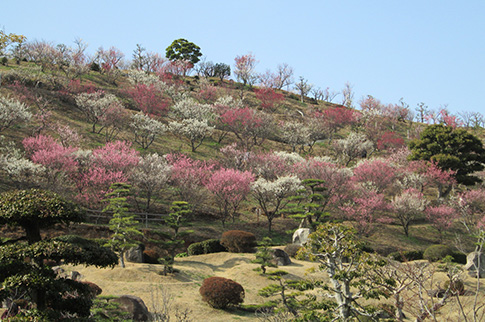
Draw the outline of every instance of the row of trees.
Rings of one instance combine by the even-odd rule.
[[[195,68],[197,75],[207,77],[218,77],[222,80],[231,75],[231,67],[223,63],[214,64],[205,60],[199,61],[202,54],[198,46],[184,39],[175,40],[168,46],[164,57],[156,53],[148,52],[145,48],[138,44],[133,52],[130,65],[124,63],[124,54],[116,48],[112,47],[106,50],[100,47],[93,56],[86,55],[87,43],[80,39],[76,39],[72,47],[63,44],[55,45],[45,41],[35,41],[27,42],[25,36],[13,34],[6,34],[3,30],[0,39],[0,55],[10,51],[13,57],[19,62],[25,59],[35,62],[41,66],[42,71],[60,72],[68,79],[75,79],[92,69],[102,72],[110,82],[115,83],[121,75],[121,69],[131,68],[151,73],[185,75]],[[234,68],[234,74],[237,80],[243,84],[242,91],[246,85],[251,86],[258,83],[265,91],[272,90],[290,89],[291,84],[302,100],[311,93],[314,99],[332,102],[338,95],[342,95],[341,104],[347,107],[354,107],[354,94],[352,85],[347,83],[340,93],[315,87],[302,77],[295,83],[293,68],[286,64],[279,64],[275,72],[268,70],[264,73],[256,73],[256,66],[258,62],[252,53],[235,57]],[[451,126],[482,127],[484,122],[483,114],[476,112],[462,112],[458,116],[450,114],[446,107],[441,107],[436,111],[421,103],[416,108],[415,120],[422,123],[426,122],[431,124],[444,123]],[[360,105],[362,110],[386,116],[390,114],[401,119],[412,119],[414,114],[402,100],[398,105],[384,105],[370,96],[361,100]]]
[[[405,234],[409,235],[409,227],[416,220],[426,215],[429,221],[441,232],[449,228],[462,209],[464,200],[475,200],[467,192],[450,194],[456,184],[470,185],[480,181],[473,173],[483,170],[484,151],[480,141],[463,130],[436,125],[425,129],[422,139],[412,143],[412,152],[402,149],[385,158],[376,158],[360,161],[352,168],[348,168],[328,158],[312,158],[304,159],[296,153],[259,153],[240,150],[233,145],[222,149],[223,157],[220,162],[202,162],[183,155],[166,155],[148,154],[142,157],[127,142],[117,141],[93,150],[84,150],[71,146],[64,146],[51,137],[42,135],[25,139],[23,143],[27,154],[24,158],[18,150],[11,150],[3,160],[7,174],[21,186],[32,184],[61,192],[69,191],[80,202],[91,205],[98,204],[110,185],[115,182],[130,182],[141,197],[138,201],[143,203],[142,209],[149,211],[154,198],[160,197],[162,192],[172,190],[178,200],[184,200],[198,208],[206,198],[205,192],[212,192],[222,223],[235,218],[243,200],[250,195],[257,201],[268,221],[270,230],[273,219],[287,212],[286,206],[293,196],[315,195],[315,187],[323,190],[325,197],[318,201],[319,213],[329,211],[335,216],[355,221],[359,232],[367,235],[371,234],[376,223],[385,223],[395,219],[402,225]],[[444,146],[430,151],[427,139],[439,144],[437,137],[443,138]],[[433,202],[423,195],[430,188],[436,189],[438,195]],[[320,180],[315,186],[305,186],[304,180]],[[479,189],[472,192],[479,195],[484,192]],[[417,160],[409,162],[408,157]],[[321,218],[309,218],[317,221]]]

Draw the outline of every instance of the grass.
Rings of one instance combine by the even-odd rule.
[[[256,205],[255,201],[249,200],[242,206],[240,218],[234,223],[228,222],[227,227],[223,228],[218,220],[213,217],[209,218],[200,218],[201,213],[196,215],[191,228],[196,230],[192,236],[194,241],[198,239],[218,238],[225,229],[239,229],[251,231],[260,239],[266,236],[270,236],[275,244],[284,245],[291,242],[291,233],[286,232],[297,228],[297,221],[278,218],[274,220],[272,233],[268,234],[266,217],[261,216],[259,223],[250,209]],[[432,244],[439,242],[440,238],[439,233],[428,225],[415,225],[410,228],[410,237],[405,237],[400,226],[386,226],[382,225],[366,240],[374,248],[380,250],[384,253],[389,250],[398,248],[407,249],[423,249]],[[82,148],[93,148],[103,145],[105,140],[104,135],[90,132],[91,125],[85,122],[83,115],[69,102],[61,100],[55,91],[50,90],[48,84],[43,88],[31,88],[51,101],[52,113],[53,120],[70,125],[81,133],[85,139],[82,143]],[[195,159],[208,160],[218,160],[221,156],[219,148],[236,141],[234,134],[230,133],[221,144],[210,138],[206,139],[196,152],[192,152],[187,142],[167,132],[167,134],[159,138],[145,151],[134,145],[141,154],[156,152],[160,154],[175,153],[183,153]],[[321,109],[336,106],[327,102],[316,102],[308,100],[301,104],[299,96],[289,92],[281,91],[287,99],[276,110],[273,114],[276,120],[288,120],[298,116],[296,110],[300,110],[307,115],[316,108]],[[120,97],[132,107],[131,101],[123,91],[128,84],[127,78],[120,78],[117,82],[117,86],[109,83],[104,75],[92,71],[82,76],[82,83],[91,82],[96,86],[113,93]],[[22,62],[20,66],[12,63],[7,66],[0,66],[0,71],[23,70],[32,74],[32,78],[38,79],[40,75],[51,76],[51,73],[42,73],[34,63]],[[3,132],[6,140],[13,141],[20,148],[22,138],[31,135],[31,128],[25,125],[21,125]],[[167,191],[153,206],[152,211],[157,212],[165,211],[170,202],[168,200],[175,198],[173,191]],[[266,140],[263,146],[254,148],[259,151],[284,150],[290,150],[284,143],[271,140]],[[452,245],[455,234],[463,235],[466,242],[470,243],[471,239],[465,236],[463,231],[457,228],[443,235],[444,242]],[[239,98],[239,85],[224,82],[219,91],[229,93]],[[256,107],[259,103],[252,89],[246,89],[244,93],[245,103],[252,107]],[[330,142],[326,140],[315,145],[313,155],[327,155]],[[12,190],[13,185],[4,177],[0,179],[0,191]],[[404,136],[410,124],[405,122],[396,124],[396,131]],[[128,131],[123,131],[118,138],[124,140],[132,140],[132,134]],[[334,139],[345,136],[349,129],[345,128],[335,134]],[[14,94],[7,86],[2,86],[0,90],[1,94]],[[191,77],[183,79],[195,87],[199,84]],[[215,206],[210,204],[204,212],[215,212]],[[482,138],[485,132],[481,130],[475,134]],[[167,123],[170,118],[163,116],[162,121]],[[46,134],[54,134],[47,130]],[[133,109],[128,111],[134,113]]]

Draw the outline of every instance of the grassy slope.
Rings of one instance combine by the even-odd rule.
[[[381,225],[367,241],[373,247],[380,250],[384,253],[398,249],[423,249],[439,240],[438,234],[429,225],[415,225],[410,228],[410,238],[405,237],[400,226],[388,225]],[[89,124],[85,122],[81,114],[73,105],[60,100],[56,91],[40,88],[38,93],[48,99],[53,108],[52,117],[54,121],[69,125],[78,131],[84,138],[82,146],[86,148],[91,148],[104,144],[104,135],[91,133]],[[168,134],[157,139],[147,151],[141,151],[141,153],[150,153],[155,152],[162,154],[180,152],[197,159],[216,159],[220,157],[219,148],[236,140],[231,134],[221,145],[211,139],[206,140],[202,146],[195,153],[191,152],[188,144],[171,134]],[[323,108],[333,105],[325,102],[316,102],[309,99],[302,104],[296,95],[284,91],[285,102],[273,113],[276,119],[281,120],[298,118],[299,110],[306,114],[316,107]],[[261,218],[261,223],[256,222],[255,217],[251,212],[254,202],[248,201],[241,210],[241,219],[235,224],[229,223],[228,228],[243,228],[254,232],[260,237],[266,236],[265,219]],[[107,83],[105,77],[92,71],[90,74],[83,76],[83,82],[90,81],[98,87],[122,97],[129,109],[131,104],[122,90],[129,84],[126,79],[122,78],[117,81],[117,86]],[[224,229],[210,217],[205,220],[199,220],[194,223],[195,232],[194,239],[200,239],[210,237],[218,237]],[[2,133],[7,141],[14,141],[18,147],[23,138],[31,135],[31,126],[21,125]],[[295,228],[295,223],[289,220],[280,219],[276,221],[275,237],[278,242],[284,243],[290,241],[290,236],[284,231]],[[279,142],[267,140],[260,149],[265,151],[276,150],[283,150],[290,151],[290,148]],[[220,93],[238,95],[237,83],[225,82],[225,88],[219,87]],[[252,107],[256,107],[258,102],[253,92],[246,90],[244,102]],[[185,81],[185,85],[194,92],[199,88],[196,79],[188,77]],[[314,155],[325,155],[327,151],[325,143],[316,145]],[[0,72],[27,67],[27,62],[20,67],[13,65],[6,67],[0,65]],[[0,191],[8,190],[12,188],[7,181],[0,178]],[[460,230],[445,233],[445,242],[451,244],[455,232],[460,232]],[[11,95],[10,90],[4,86],[0,88],[1,95]],[[118,138],[132,140],[130,133],[122,132]],[[345,136],[349,129],[343,129],[336,137]],[[400,125],[397,130],[405,134],[406,126]],[[482,131],[475,134],[483,136]],[[52,134],[48,130],[46,134]]]

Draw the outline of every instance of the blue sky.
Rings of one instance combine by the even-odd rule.
[[[25,35],[30,40],[43,40],[72,45],[75,38],[81,38],[89,44],[88,51],[93,52],[99,47],[116,46],[130,59],[136,44],[140,44],[149,51],[163,53],[174,39],[183,38],[198,44],[207,60],[233,65],[235,56],[251,52],[259,61],[257,72],[263,72],[267,69],[275,70],[278,64],[287,63],[294,68],[296,78],[302,76],[315,86],[340,91],[346,82],[352,83],[357,101],[369,94],[386,103],[397,103],[401,97],[413,109],[421,101],[434,110],[447,103],[451,112],[475,111],[485,114],[483,95],[485,91],[485,1],[479,0],[460,1],[438,0],[419,1],[326,0],[274,1],[265,0],[227,1],[210,0],[200,1],[136,1],[112,0],[84,1],[24,0],[1,3],[0,25],[5,31]]]

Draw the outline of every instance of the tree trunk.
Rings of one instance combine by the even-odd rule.
[[[121,251],[120,254],[120,259],[119,257],[120,262],[120,266],[123,268],[125,268],[124,255],[124,251]]]
[[[33,222],[28,225],[25,225],[24,228],[26,233],[26,237],[29,245],[31,245],[37,242],[41,241],[40,230],[39,226],[37,222]]]

